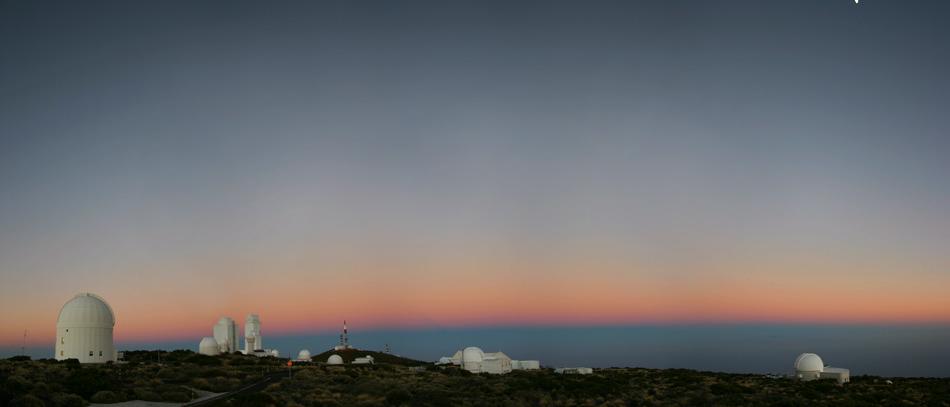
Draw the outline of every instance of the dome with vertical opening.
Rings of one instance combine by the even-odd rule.
[[[803,353],[797,357],[794,365],[797,372],[820,372],[824,370],[824,365],[822,359],[817,354],[811,353]]]

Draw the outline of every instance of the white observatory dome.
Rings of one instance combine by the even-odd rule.
[[[336,354],[332,354],[327,360],[327,364],[332,365],[342,365],[343,363],[343,358]]]
[[[475,362],[481,363],[484,358],[484,352],[480,348],[476,347],[468,347],[463,350],[462,357],[462,363]]]
[[[115,323],[114,313],[110,306],[99,296],[89,293],[79,293],[62,307],[56,324],[57,332],[57,338],[55,348],[55,357],[58,361],[72,358],[77,359],[82,363],[103,363],[116,360],[116,352],[113,340],[113,330]]]
[[[220,354],[219,343],[212,337],[203,337],[199,344],[199,352],[200,354],[212,356]]]
[[[822,359],[817,355],[813,353],[803,353],[797,357],[794,365],[797,372],[822,372],[824,369],[824,365]]]
[[[110,306],[100,297],[91,293],[80,293],[64,305],[61,310],[56,326],[76,327],[114,328],[115,320],[113,312]]]
[[[305,349],[304,349],[299,352],[297,356],[297,360],[306,361],[310,361],[311,359],[311,354],[309,350]]]

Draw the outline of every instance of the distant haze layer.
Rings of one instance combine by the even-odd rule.
[[[665,325],[562,327],[495,327],[350,331],[350,343],[361,349],[383,351],[388,346],[394,354],[430,362],[468,346],[478,346],[487,351],[502,351],[516,360],[540,360],[543,366],[556,367],[574,366],[609,367],[682,368],[720,372],[788,374],[792,372],[794,359],[803,352],[817,352],[829,365],[851,369],[851,375],[950,377],[950,367],[945,362],[950,356],[950,327],[935,325],[900,326],[874,325],[741,324],[708,324],[704,325]],[[302,348],[317,354],[338,343],[338,334],[333,331],[265,337],[267,347],[278,349],[283,357],[295,358]],[[198,349],[195,340],[156,342],[121,342],[119,350],[162,349]],[[41,344],[27,350],[34,358],[50,358],[53,344]],[[21,350],[0,346],[0,356],[13,355]]]

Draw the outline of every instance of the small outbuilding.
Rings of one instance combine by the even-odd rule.
[[[537,360],[512,360],[511,362],[512,370],[540,370],[540,362]]]

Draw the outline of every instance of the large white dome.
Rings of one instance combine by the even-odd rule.
[[[476,347],[468,347],[463,350],[462,355],[462,363],[471,362],[482,362],[484,358],[484,352],[480,348]]]
[[[309,350],[305,349],[304,349],[299,352],[297,356],[297,360],[304,361],[310,361],[311,357],[311,354]]]
[[[56,360],[76,359],[81,363],[103,363],[116,360],[117,353],[113,341],[113,331],[115,323],[115,318],[112,308],[99,296],[89,293],[80,293],[65,303],[59,314],[56,325],[56,341],[54,351]]]
[[[328,357],[327,364],[332,365],[339,365],[343,364],[343,360],[342,357],[336,354],[332,354],[329,358]]]
[[[220,354],[219,343],[212,337],[203,337],[199,344],[199,353],[202,354],[212,356]]]
[[[57,322],[57,328],[77,328],[82,327],[105,328],[113,328],[115,324],[115,319],[114,314],[110,306],[100,297],[91,293],[80,293],[64,305],[61,310]]]
[[[795,365],[795,370],[799,372],[820,372],[824,370],[824,364],[821,358],[817,355],[813,353],[803,353],[796,358]]]

